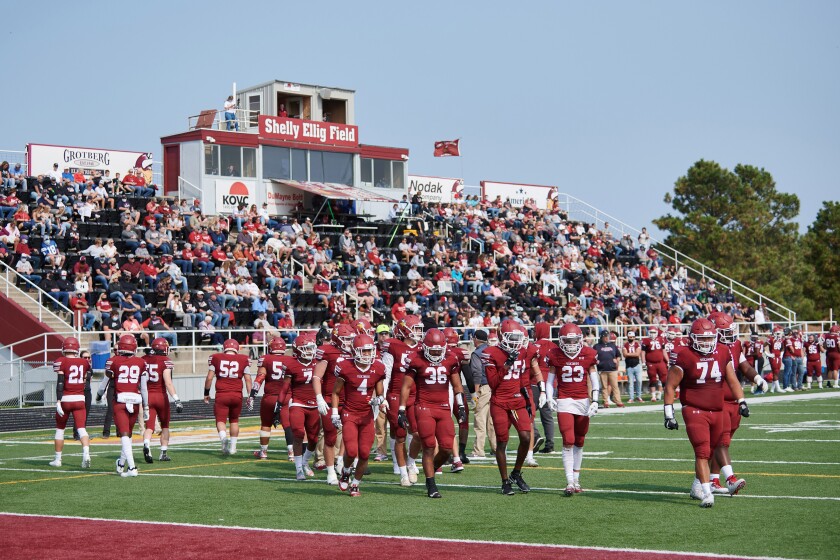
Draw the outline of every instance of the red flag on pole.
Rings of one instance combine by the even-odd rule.
[[[453,156],[460,156],[459,145],[459,139],[451,141],[436,141],[434,147],[434,157]]]

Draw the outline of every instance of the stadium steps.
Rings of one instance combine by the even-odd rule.
[[[0,275],[0,291],[8,295],[8,297],[34,317],[38,318],[40,310],[43,309],[37,299],[37,293],[31,292],[28,294],[18,287],[13,280],[14,276]],[[42,323],[55,332],[66,332],[74,330],[72,325],[60,315],[53,314],[48,312],[41,313]]]

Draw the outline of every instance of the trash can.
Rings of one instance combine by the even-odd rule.
[[[109,342],[105,341],[95,341],[90,343],[90,349],[92,365],[92,368],[95,373],[99,373],[104,372],[106,363],[110,356],[111,347]]]

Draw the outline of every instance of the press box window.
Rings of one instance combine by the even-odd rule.
[[[218,175],[234,177],[256,177],[256,149],[233,146],[205,144],[205,174],[210,175]]]

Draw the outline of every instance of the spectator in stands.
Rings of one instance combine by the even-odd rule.
[[[143,345],[149,347],[149,335],[143,331],[142,327],[136,314],[128,313],[124,313],[123,318],[122,330],[127,333],[134,335],[138,340],[138,342],[142,341]]]
[[[221,333],[216,332],[215,328],[212,324],[212,319],[210,316],[205,316],[199,323],[196,328],[201,332],[200,336],[201,342],[206,342],[218,347],[220,350],[225,338]]]
[[[216,294],[212,293],[203,299],[207,299],[208,309],[212,318],[211,323],[214,327],[221,328],[227,328],[229,325],[230,318],[228,313],[223,308]]]
[[[237,108],[237,105],[232,95],[227,98],[224,104],[224,116],[227,130],[236,129],[234,130],[239,131],[239,124],[237,120],[235,112]]]
[[[54,272],[51,271],[46,273],[45,277],[39,282],[39,287],[49,296],[57,302],[68,308],[70,307],[69,298],[70,294],[59,281]],[[66,283],[66,271],[61,270],[65,277],[65,285]],[[58,306],[55,303],[53,306],[54,310],[58,310]]]
[[[22,255],[16,266],[16,271],[23,277],[28,280],[33,284],[37,285],[41,283],[42,277],[39,275],[34,274],[34,270],[31,263],[28,255]],[[28,284],[23,286],[23,290],[27,292],[30,291]]]
[[[149,318],[141,323],[141,327],[147,332],[146,337],[146,342],[150,338],[156,338],[158,337],[166,339],[173,348],[177,346],[177,337],[175,333],[163,319],[158,314],[156,309],[151,309],[149,313]]]

